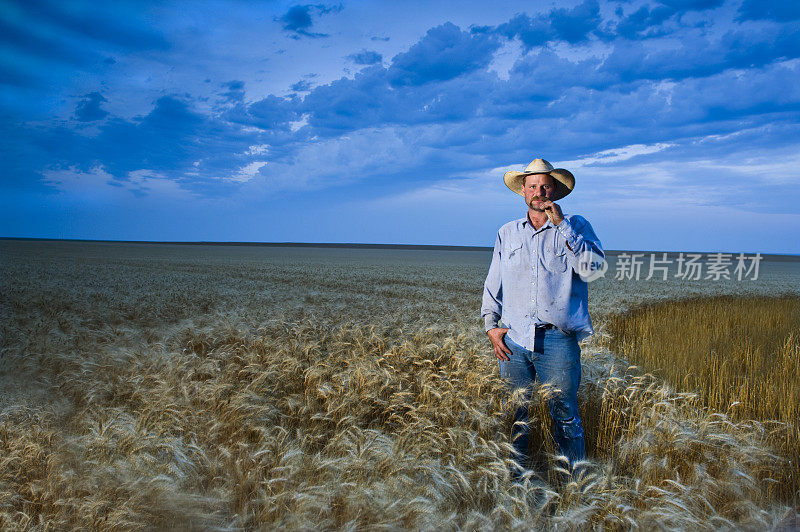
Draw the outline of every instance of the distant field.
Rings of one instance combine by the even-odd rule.
[[[682,392],[616,357],[607,347],[610,316],[648,301],[670,301],[709,294],[774,295],[800,292],[800,261],[762,261],[758,280],[614,279],[614,261],[606,277],[591,284],[590,305],[598,334],[583,345],[584,376],[581,397],[590,460],[566,486],[549,477],[555,463],[544,402],[537,404],[533,428],[543,466],[526,486],[510,486],[507,471],[507,413],[513,404],[501,381],[479,318],[482,285],[490,257],[489,252],[374,249],[336,249],[0,241],[0,528],[281,528],[533,529],[601,526],[610,528],[765,529],[786,519],[790,509],[766,487],[782,459],[764,443],[762,427],[748,419],[707,412],[700,397]]]

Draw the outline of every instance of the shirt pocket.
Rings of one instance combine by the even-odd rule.
[[[568,259],[566,254],[567,250],[565,242],[559,238],[555,238],[547,243],[544,249],[546,256],[545,260],[548,270],[558,273],[562,273],[566,271],[568,266]]]

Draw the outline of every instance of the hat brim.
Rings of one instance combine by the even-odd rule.
[[[551,199],[555,201],[567,196],[574,188],[575,180],[573,174],[567,170],[558,168],[547,172],[530,172],[510,171],[505,173],[504,178],[504,182],[509,189],[518,194],[524,196],[523,191],[524,178],[529,175],[540,174],[548,174],[554,179],[556,186],[556,191]]]

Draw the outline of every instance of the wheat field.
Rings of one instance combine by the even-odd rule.
[[[799,289],[796,267],[778,264],[751,283],[625,282],[607,278],[591,284],[590,305],[598,334],[582,346],[584,371],[580,395],[589,459],[562,477],[563,463],[554,455],[543,389],[533,407],[532,436],[540,463],[522,484],[511,484],[508,473],[508,416],[518,396],[505,389],[483,330],[478,308],[489,256],[486,252],[331,249],[2,241],[0,295],[0,528],[25,530],[98,529],[422,529],[426,530],[721,529],[760,530],[790,526],[797,510],[769,489],[786,458],[765,443],[765,424],[706,408],[700,395],[682,391],[618,357],[607,346],[609,317],[639,303],[714,293],[780,294]]]
[[[776,448],[787,460],[785,466],[777,470],[776,483],[772,488],[778,495],[800,505],[800,372],[800,297],[742,297],[729,295],[647,304],[633,311],[612,316],[607,323],[613,335],[609,342],[610,349],[630,361],[651,369],[681,390],[697,391],[704,405],[715,411],[722,411],[734,419],[752,419],[765,423],[766,444]],[[679,331],[675,330],[675,323],[680,324]]]

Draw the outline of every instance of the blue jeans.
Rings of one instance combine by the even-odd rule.
[[[559,448],[559,452],[567,457],[572,465],[576,461],[585,459],[585,445],[582,425],[578,410],[577,392],[581,377],[580,350],[576,335],[567,334],[556,328],[537,330],[533,352],[515,343],[506,335],[504,339],[505,344],[512,353],[509,357],[510,361],[499,361],[501,376],[508,381],[512,389],[525,388],[525,402],[516,409],[511,436],[515,460],[524,466],[529,460],[528,452],[529,440],[528,412],[532,391],[532,383],[537,377],[542,384],[551,384],[557,391],[549,401],[549,408],[554,424],[554,438]],[[518,477],[520,472],[512,469],[513,476]]]

